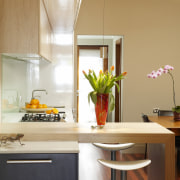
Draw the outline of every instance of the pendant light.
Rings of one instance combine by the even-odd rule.
[[[104,59],[108,58],[108,50],[107,46],[104,45],[104,22],[105,14],[104,16],[105,12],[105,0],[103,0],[103,45],[100,49],[100,56],[103,60]]]

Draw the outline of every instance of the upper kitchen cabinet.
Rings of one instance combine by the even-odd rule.
[[[40,0],[40,25],[39,29],[40,39],[40,47],[39,45],[40,50],[39,54],[44,57],[48,59],[49,60],[53,59],[52,58],[52,50],[53,36],[51,24],[49,20],[49,17],[47,13],[47,6],[45,6],[44,0]]]
[[[32,54],[37,54],[43,57],[48,60],[52,59],[51,45],[53,42],[53,33],[44,2],[44,0],[0,0],[0,53],[28,54],[32,56]]]

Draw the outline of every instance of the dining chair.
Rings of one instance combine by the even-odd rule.
[[[144,122],[150,122],[150,121],[147,115],[146,114],[142,114],[142,118]]]
[[[143,160],[129,161],[115,161],[107,160],[99,159],[98,162],[103,165],[112,169],[119,170],[121,170],[121,180],[127,180],[127,171],[131,170],[135,170],[148,166],[151,162],[151,160],[147,159]]]
[[[135,143],[124,143],[120,144],[122,143],[113,144],[97,143],[93,143],[93,145],[104,150],[110,151],[111,153],[111,159],[112,161],[116,161],[116,152],[119,151],[127,149],[135,145],[133,144]],[[116,170],[111,168],[111,180],[115,180],[116,178]]]
[[[146,114],[142,114],[142,118],[144,122],[150,122],[150,121],[147,115]],[[145,145],[145,150],[144,157],[146,160],[147,156],[147,142]]]
[[[173,116],[173,114],[174,116],[173,111],[169,110],[159,110],[158,112],[158,116]]]

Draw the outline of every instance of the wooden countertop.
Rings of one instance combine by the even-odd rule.
[[[78,142],[74,141],[62,141],[64,142],[56,141],[52,141],[48,142],[44,141],[23,141],[24,146],[19,144],[21,143],[17,142],[7,142],[6,144],[2,144],[0,147],[0,152],[1,154],[14,153],[79,153],[79,149]]]
[[[115,137],[121,136],[121,141],[124,142],[131,141],[130,139],[140,136],[145,135],[151,134],[152,137],[157,136],[174,134],[161,126],[155,123],[145,123],[141,122],[133,123],[107,123],[103,129],[92,129],[91,126],[92,124],[65,123],[36,123],[32,123],[1,123],[0,135],[4,135],[20,133],[24,134],[23,140],[28,141],[33,141],[54,140],[67,141],[92,142],[119,142],[120,140]],[[135,140],[137,142],[139,141]],[[125,137],[122,136],[127,136]]]

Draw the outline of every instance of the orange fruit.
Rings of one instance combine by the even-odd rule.
[[[26,108],[29,109],[27,108],[31,108],[31,104],[26,104]]]
[[[30,103],[30,104],[35,105],[39,105],[39,100],[37,99],[32,99]]]
[[[58,110],[55,108],[53,108],[52,111],[54,114],[58,114]]]
[[[37,105],[37,108],[43,108],[43,106],[44,105],[41,104]]]
[[[37,105],[33,104],[32,105],[31,103],[30,108],[35,109],[37,108]]]
[[[43,108],[47,108],[47,105],[46,104],[42,104]]]
[[[52,111],[51,110],[47,110],[46,112],[47,114],[51,114]]]

